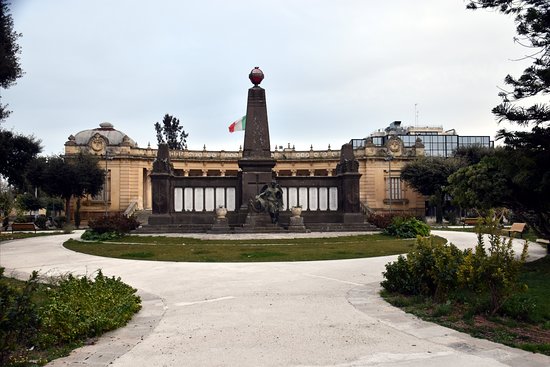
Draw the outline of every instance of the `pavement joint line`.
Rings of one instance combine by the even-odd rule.
[[[317,275],[305,273],[303,275],[310,277],[318,278],[328,280],[330,280],[342,283],[347,284],[358,286],[362,286],[364,285],[363,283],[359,283],[342,280],[335,278]]]
[[[190,302],[182,302],[176,303],[173,305],[178,306],[188,306],[200,304],[210,303],[222,301],[227,300],[235,299],[237,297],[231,296],[227,296],[225,297],[221,297],[212,299],[208,299],[200,301]]]

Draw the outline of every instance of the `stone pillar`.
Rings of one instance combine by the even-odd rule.
[[[153,163],[153,169],[151,174],[152,194],[152,215],[149,219],[149,224],[166,224],[170,223],[170,212],[173,206],[173,196],[171,190],[171,184],[170,179],[173,174],[173,167],[170,161],[168,145],[164,144],[160,144],[157,153],[157,157]]]
[[[359,164],[354,155],[352,146],[349,143],[342,146],[340,160],[336,168],[337,174],[340,177],[341,183],[339,190],[339,196],[340,206],[344,213],[360,213],[361,209],[360,205],[359,182],[361,175],[358,171]]]

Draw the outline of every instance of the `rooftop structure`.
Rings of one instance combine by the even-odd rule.
[[[444,130],[442,126],[426,126],[422,127],[414,126],[409,126],[405,127],[401,125],[401,121],[394,121],[388,127],[383,130],[379,130],[371,134],[370,137],[361,139],[351,139],[351,143],[354,149],[364,148],[369,138],[375,146],[385,146],[388,140],[393,137],[397,137],[402,140],[405,147],[413,147],[419,137],[425,148],[425,156],[451,157],[458,147],[480,146],[490,148],[494,148],[494,143],[489,136],[459,136],[455,129]]]

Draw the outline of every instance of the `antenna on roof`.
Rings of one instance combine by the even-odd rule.
[[[418,127],[418,120],[419,112],[417,108],[418,103],[415,103],[414,106],[415,122],[415,127]]]

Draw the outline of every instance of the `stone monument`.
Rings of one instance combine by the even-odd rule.
[[[246,122],[242,159],[238,161],[240,171],[240,210],[242,216],[246,213],[245,222],[242,231],[261,231],[278,230],[278,219],[280,207],[274,209],[273,204],[262,208],[256,207],[264,189],[276,184],[274,174],[272,170],[276,163],[271,154],[265,90],[259,85],[265,77],[260,68],[256,67],[249,73],[249,80],[255,85],[248,90]]]
[[[358,163],[350,144],[343,144],[335,176],[300,176],[276,175],[274,169],[276,162],[271,151],[265,90],[259,86],[264,78],[263,72],[256,66],[248,75],[253,85],[248,91],[242,158],[238,160],[239,171],[237,175],[217,176],[186,176],[174,169],[170,161],[170,156],[178,156],[179,152],[170,152],[166,145],[160,144],[150,177],[152,184],[153,212],[148,221],[150,227],[141,229],[150,233],[163,232],[259,233],[289,231],[287,232],[367,230],[372,229],[361,209],[359,194],[359,180]]]

